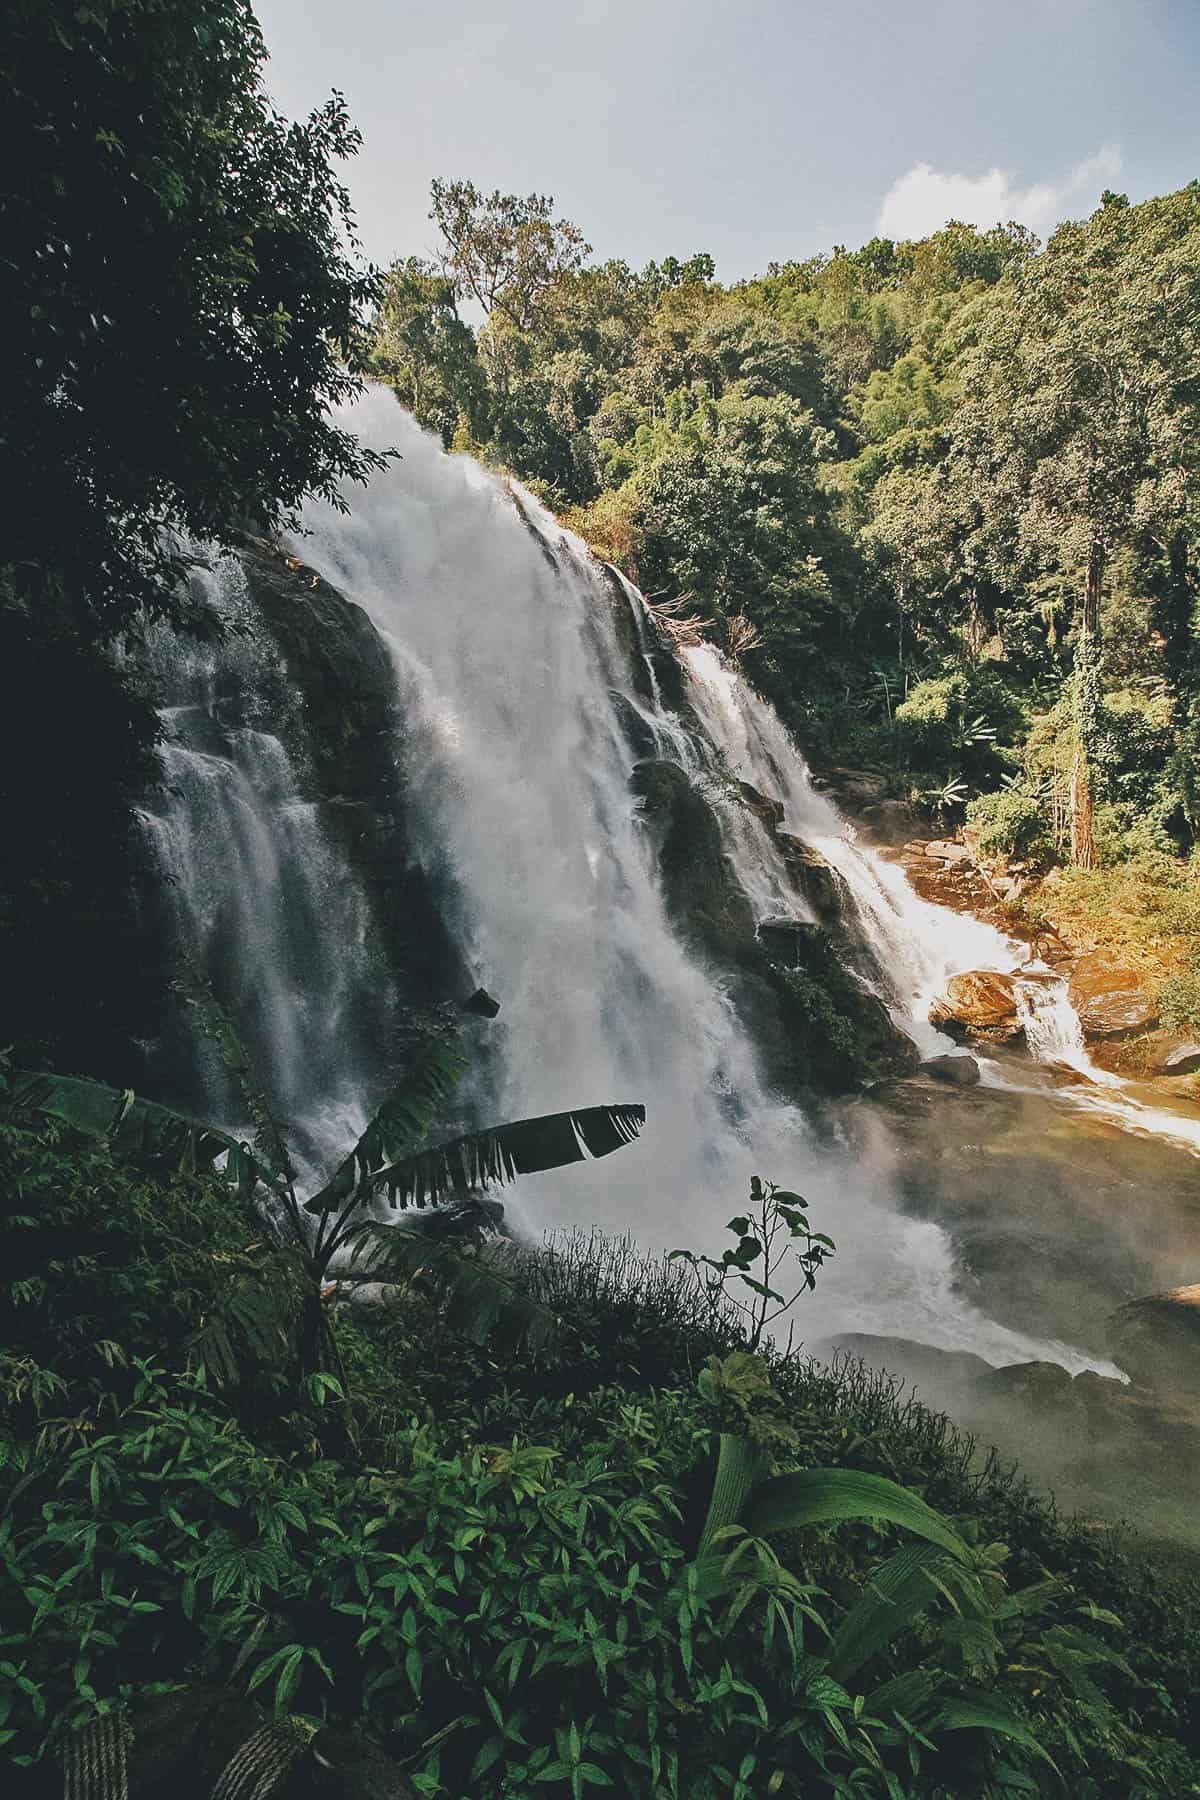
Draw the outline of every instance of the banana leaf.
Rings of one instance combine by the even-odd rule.
[[[401,1081],[391,1089],[354,1146],[319,1193],[306,1203],[305,1211],[318,1216],[343,1211],[363,1197],[386,1166],[425,1136],[440,1106],[460,1079],[464,1065],[461,1055],[450,1043],[430,1043]]]
[[[229,1135],[160,1104],[139,1098],[131,1089],[120,1090],[94,1080],[14,1069],[9,1076],[8,1100],[61,1119],[85,1135],[108,1141],[115,1153],[149,1169],[163,1171],[209,1172],[224,1155],[226,1177],[241,1189],[252,1189],[261,1176],[257,1163],[243,1145]]]
[[[323,1214],[340,1204],[347,1192],[356,1192],[360,1201],[380,1193],[395,1207],[427,1206],[464,1191],[507,1183],[520,1175],[562,1167],[579,1161],[605,1156],[636,1139],[646,1119],[643,1105],[615,1104],[540,1116],[466,1134],[443,1145],[412,1154],[374,1172],[365,1166],[355,1189],[337,1187],[343,1171],[304,1208],[310,1213]]]

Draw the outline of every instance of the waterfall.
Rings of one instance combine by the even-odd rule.
[[[299,1169],[316,1172],[341,1153],[366,1122],[364,1102],[374,1080],[371,1036],[382,1028],[387,989],[369,955],[369,921],[365,895],[324,827],[303,762],[302,733],[290,711],[268,648],[259,638],[240,565],[227,560],[193,577],[202,597],[229,629],[224,643],[211,647],[166,637],[154,648],[164,697],[160,792],[140,817],[163,876],[172,937],[180,954],[204,976],[237,1025],[262,1083],[286,1125]],[[196,1070],[181,1080],[193,1107],[237,1130],[249,1125],[214,1047],[199,1039]],[[288,723],[297,747],[287,747],[278,734]]]
[[[687,658],[691,718],[666,710],[651,667],[640,692],[619,638],[610,581],[590,557],[528,494],[510,489],[466,458],[446,456],[381,389],[346,411],[345,422],[372,446],[399,449],[399,460],[348,495],[349,511],[313,501],[294,552],[366,611],[391,651],[406,730],[404,765],[416,852],[437,879],[448,919],[467,961],[503,1005],[494,1032],[500,1111],[511,1116],[614,1100],[644,1100],[649,1121],[643,1139],[603,1164],[525,1180],[511,1205],[531,1230],[574,1224],[631,1232],[648,1248],[723,1248],[724,1222],[742,1207],[752,1172],[802,1190],[839,1250],[799,1326],[809,1339],[848,1329],[899,1335],[1004,1362],[1052,1355],[1074,1370],[1096,1363],[1064,1346],[1037,1343],[990,1320],[964,1294],[950,1241],[938,1226],[902,1216],[893,1204],[886,1137],[868,1159],[819,1137],[800,1112],[763,1089],[753,1048],[719,979],[686,948],[662,901],[652,850],[630,789],[630,717],[656,749],[720,792],[738,770],[784,802],[791,829],[822,848],[847,882],[866,931],[876,933],[892,1000],[918,1032],[923,1001],[952,969],[987,961],[988,929],[928,908],[938,925],[912,932],[914,898],[900,875],[858,847],[829,802],[820,796],[774,715],[702,649]],[[731,858],[760,916],[786,907],[804,916],[767,833],[743,808],[724,804]],[[622,587],[645,652],[640,597]]]

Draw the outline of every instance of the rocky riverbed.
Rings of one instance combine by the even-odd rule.
[[[979,1358],[894,1339],[846,1336],[816,1347],[821,1354],[850,1353],[890,1370],[1052,1489],[1061,1503],[1092,1516],[1128,1519],[1168,1551],[1200,1555],[1200,1525],[1192,1499],[1200,1483],[1200,1172],[1196,1156],[1161,1129],[1137,1128],[1139,1106],[1192,1124],[1200,1115],[1200,1045],[1162,1026],[1148,978],[1053,916],[1022,909],[1032,872],[982,857],[969,830],[949,839],[920,836],[915,815],[900,802],[871,799],[870,778],[860,772],[850,781],[830,780],[839,800],[877,849],[900,866],[923,899],[980,918],[1029,947],[1029,964],[1014,971],[977,969],[952,978],[932,1006],[931,1021],[974,1055],[931,1058],[914,1078],[889,1080],[846,1109],[847,1130],[874,1144],[873,1121],[883,1112],[893,1155],[892,1186],[913,1214],[943,1224],[958,1248],[963,1283],[994,1318],[1032,1336],[1069,1343],[1116,1367],[1126,1379],[1089,1373],[1074,1376],[1049,1360],[993,1369]],[[1086,1056],[1059,1068],[1034,1062],[1026,1049],[1022,990],[1040,979],[1056,988],[1064,978],[1083,1033]],[[1002,1088],[966,1075],[981,1065],[1002,1068],[1012,1085]],[[1089,1069],[1120,1074],[1126,1086],[1110,1090]],[[1111,1093],[1128,1106],[1127,1117],[1105,1104]]]

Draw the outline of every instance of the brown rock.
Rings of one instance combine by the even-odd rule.
[[[1070,982],[1070,998],[1079,1015],[1085,1039],[1123,1039],[1151,1030],[1159,1024],[1157,1007],[1140,983],[1141,979],[1136,973],[1113,964],[1102,951],[1080,957],[1072,972]]]
[[[943,862],[952,864],[967,863],[972,860],[971,853],[964,845],[945,840],[934,840],[925,845],[925,856]]]
[[[959,1087],[968,1087],[978,1085],[980,1078],[980,1069],[975,1059],[968,1055],[944,1054],[924,1061],[920,1066],[921,1072],[937,1080]]]
[[[1134,1379],[1156,1388],[1176,1390],[1193,1400],[1200,1384],[1200,1282],[1179,1287],[1132,1302],[1121,1308],[1114,1320],[1114,1354]]]
[[[826,923],[834,923],[842,914],[846,897],[844,884],[840,875],[822,854],[793,835],[782,831],[777,833],[777,840],[783,852],[785,863],[795,885],[821,920]]]
[[[1042,1065],[1043,1072],[1048,1075],[1054,1086],[1059,1087],[1096,1086],[1095,1081],[1083,1071],[1070,1064],[1059,1061],[1055,1061]]]
[[[993,1043],[1013,1042],[1023,1034],[1024,1028],[1019,1016],[1016,984],[1011,975],[996,971],[968,971],[952,977],[942,995],[934,1002],[929,1015],[931,1023],[955,1037],[970,1037]]]
[[[738,783],[742,799],[747,807],[766,827],[773,834],[782,823],[785,809],[783,803],[766,795],[749,783],[743,781]]]

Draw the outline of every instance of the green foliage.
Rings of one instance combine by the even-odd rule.
[[[580,264],[579,237],[536,195],[526,202],[439,183],[434,198],[449,272],[465,242],[504,285],[524,220],[546,259],[529,284],[537,303],[504,310],[484,294],[490,320],[475,336],[443,319],[437,346],[422,337],[392,365],[397,391],[456,441],[525,476],[607,560],[616,559],[662,606],[739,658],[807,744],[830,759],[901,767],[901,784],[941,816],[1001,787],[1023,761],[1056,853],[1065,848],[1072,759],[1082,743],[1095,792],[1097,852],[1108,857],[1187,847],[1197,826],[1195,475],[1200,435],[1192,381],[1200,271],[1196,185],[1137,207],[1106,203],[1090,221],[1060,228],[1046,248],[1015,224],[983,233],[957,221],[915,244],[886,241],[773,267],[765,277],[725,288],[706,258],[645,268]],[[1038,719],[1061,715],[1064,769],[1034,767]],[[429,275],[398,264],[394,288],[437,308]],[[379,366],[386,371],[397,331],[385,306],[378,319]],[[1086,671],[1080,623],[1094,609]]]
[[[376,289],[346,255],[353,217],[334,165],[359,147],[342,102],[336,94],[304,124],[289,124],[272,109],[260,83],[266,48],[245,0],[98,0],[84,8],[58,0],[16,0],[0,27],[6,128],[25,149],[4,162],[6,237],[5,418],[0,467],[13,518],[3,551],[12,600],[25,607],[66,606],[107,631],[126,625],[139,604],[177,616],[180,555],[164,532],[229,543],[248,517],[269,529],[312,488],[333,495],[342,476],[364,471],[374,460],[328,418],[326,408],[356,386],[339,353]]]
[[[1200,1033],[1200,957],[1193,966],[1168,978],[1158,990],[1158,1004],[1162,1021],[1168,1027]]]
[[[937,1797],[1059,1791],[1047,1755],[1083,1800],[1188,1791],[1196,1677],[1195,1604],[1088,1532],[1065,1528],[937,1420],[855,1365],[829,1373],[771,1349],[749,1356],[733,1319],[711,1309],[678,1263],[645,1263],[622,1245],[571,1240],[518,1264],[527,1293],[563,1319],[551,1350],[526,1340],[498,1359],[458,1332],[448,1311],[418,1293],[398,1307],[344,1306],[340,1335],[364,1422],[357,1455],[326,1417],[341,1388],[331,1375],[270,1407],[270,1368],[258,1401],[216,1391],[186,1356],[245,1228],[234,1192],[218,1180],[183,1174],[148,1182],[56,1121],[2,1128],[7,1195],[60,1194],[70,1244],[34,1293],[6,1266],[0,1484],[0,1757],[27,1759],[71,1727],[147,1691],[237,1676],[275,1716],[338,1722],[385,1746],[421,1794],[612,1791],[697,1796],[844,1792]],[[714,1432],[742,1441],[757,1419],[756,1493],[698,1563],[690,1556],[712,1480]],[[100,1216],[112,1253],[98,1258],[83,1233]],[[700,1391],[690,1369],[709,1356]]]
[[[814,1288],[817,1272],[835,1250],[829,1236],[813,1231],[807,1218],[807,1200],[753,1176],[750,1186],[751,1213],[730,1220],[727,1228],[737,1239],[736,1248],[725,1250],[719,1259],[682,1249],[673,1251],[670,1258],[686,1263],[711,1311],[718,1314],[730,1308],[742,1321],[751,1352],[759,1348],[765,1332],[793,1308],[803,1293]],[[801,1283],[789,1296],[779,1292],[775,1284],[787,1281],[793,1262]]]
[[[1020,788],[1007,788],[975,797],[966,808],[967,822],[979,832],[979,847],[985,856],[1017,858],[1037,864],[1047,862],[1053,854],[1053,844],[1039,800],[1036,796]]]

